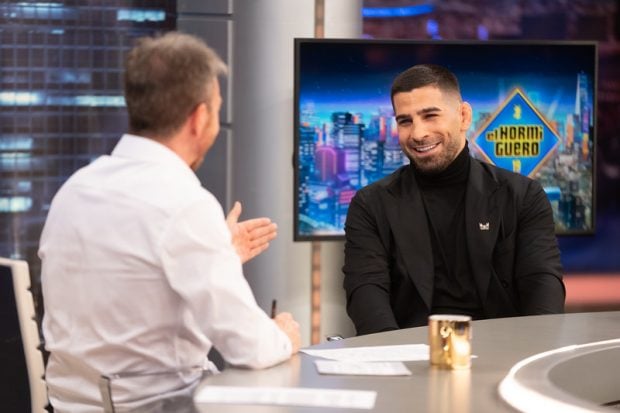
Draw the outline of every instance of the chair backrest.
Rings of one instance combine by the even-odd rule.
[[[47,412],[46,407],[48,403],[47,391],[44,379],[44,366],[43,355],[40,350],[41,342],[35,316],[35,309],[30,287],[30,278],[28,265],[26,261],[0,258],[0,302],[2,306],[0,310],[0,335],[5,352],[0,369],[5,371],[1,379],[11,383],[0,383],[2,393],[7,397],[3,397],[2,406],[9,407],[7,403],[25,405],[14,411],[26,411],[28,403],[32,413],[40,413]],[[22,371],[27,370],[27,380],[19,376]],[[27,398],[24,394],[30,392],[30,403],[27,402]]]

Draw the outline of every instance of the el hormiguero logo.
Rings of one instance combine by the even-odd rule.
[[[474,135],[473,142],[487,159],[487,161],[500,167],[531,177],[545,162],[548,156],[552,154],[560,141],[559,136],[521,90],[517,87],[510,94],[500,107]]]

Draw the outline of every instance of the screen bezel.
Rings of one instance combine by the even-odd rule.
[[[317,44],[340,44],[344,47],[349,44],[391,45],[395,44],[416,45],[461,45],[469,47],[479,45],[495,45],[499,46],[522,45],[554,46],[571,45],[589,46],[593,47],[594,59],[593,94],[592,101],[593,118],[592,143],[591,147],[592,153],[592,187],[591,228],[584,230],[578,230],[572,229],[555,232],[557,236],[586,236],[593,235],[596,231],[597,189],[597,164],[596,160],[597,126],[598,56],[598,43],[594,41],[535,40],[475,40],[453,41],[390,39],[354,39],[294,38],[294,97],[293,102],[294,124],[294,142],[293,165],[294,169],[293,190],[294,198],[293,241],[341,241],[345,239],[345,234],[300,234],[299,205],[299,158],[300,124],[300,50],[303,45],[308,43]]]

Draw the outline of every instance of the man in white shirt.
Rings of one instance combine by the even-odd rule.
[[[123,135],[110,156],[103,156],[75,173],[55,195],[42,235],[39,253],[42,263],[42,283],[45,308],[43,324],[46,347],[50,352],[46,375],[50,400],[57,413],[102,411],[102,399],[98,386],[101,376],[127,372],[148,378],[138,385],[118,380],[111,389],[115,405],[130,405],[167,396],[196,384],[201,375],[193,367],[206,365],[206,355],[213,345],[229,364],[251,368],[266,368],[289,358],[300,346],[299,324],[286,312],[271,319],[257,305],[242,270],[242,263],[263,251],[275,234],[275,226],[267,218],[236,222],[241,211],[238,202],[226,220],[219,202],[202,186],[194,173],[218,134],[221,99],[218,78],[227,68],[215,53],[196,37],[172,32],[162,37],[141,39],[126,58],[125,95],[130,121],[130,134]],[[182,373],[157,375],[149,381],[152,373],[175,371]]]

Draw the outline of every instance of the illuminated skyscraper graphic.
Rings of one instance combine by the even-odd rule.
[[[164,0],[141,1],[125,0],[59,0],[48,2],[18,1],[2,1],[0,7],[0,255],[28,260],[33,278],[33,289],[38,292],[39,261],[36,255],[40,235],[51,199],[70,174],[100,155],[108,153],[127,127],[122,86],[122,75],[124,56],[136,37],[174,29],[176,25],[176,2]]]
[[[579,146],[578,151],[581,152],[582,159],[587,160],[590,154],[590,143],[592,132],[591,134],[593,123],[593,108],[591,100],[588,95],[589,83],[588,75],[582,72],[577,75],[577,87],[575,109],[575,130],[576,134],[579,138],[576,142]]]
[[[331,181],[335,179],[338,172],[337,163],[337,153],[335,149],[331,147],[323,146],[318,148],[315,155],[316,159],[316,170],[318,175],[318,179],[322,182],[327,182]]]
[[[314,157],[316,145],[315,140],[316,135],[319,133],[314,127],[307,125],[302,125],[300,132],[300,160],[301,164],[308,167],[308,172],[312,173],[314,169],[314,165],[311,162]]]

